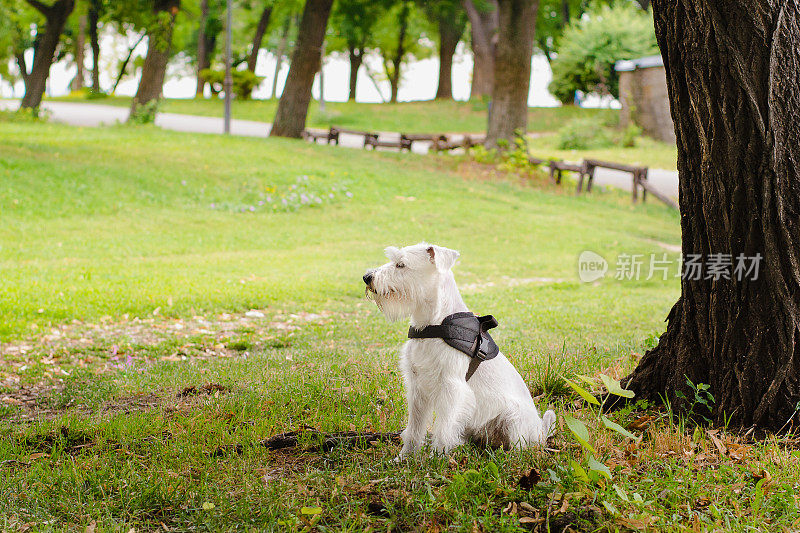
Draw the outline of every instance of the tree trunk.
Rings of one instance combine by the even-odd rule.
[[[363,57],[364,49],[351,46],[348,49],[349,53],[350,69],[349,86],[348,101],[355,101],[356,99],[357,82],[358,78],[358,72],[363,61]]]
[[[258,54],[261,48],[263,39],[271,17],[272,7],[270,6],[264,8],[260,17],[253,40],[251,50],[248,58],[247,65],[248,70],[255,73],[256,63],[257,65]]]
[[[197,41],[197,59],[196,82],[196,88],[195,97],[203,97],[206,82],[201,75],[201,71],[210,67],[210,54],[207,44],[207,30],[209,10],[208,0],[201,0],[200,7],[200,18]]]
[[[640,6],[643,10],[647,10],[650,8],[651,2],[650,0],[638,0],[638,2]]]
[[[300,138],[304,131],[314,78],[321,65],[321,49],[333,0],[307,0],[299,27],[297,42],[293,55],[290,69],[271,130],[270,135]]]
[[[796,406],[800,400],[800,201],[800,35],[800,6],[795,2],[773,2],[765,0],[731,0],[723,5],[707,0],[674,1],[654,0],[655,28],[666,69],[671,109],[677,137],[682,243],[684,262],[681,296],[668,315],[668,327],[656,348],[646,353],[626,384],[641,398],[657,400],[664,394],[680,407],[677,390],[693,398],[686,381],[709,384],[715,400],[711,417],[716,423],[779,430],[797,418]],[[703,269],[699,276],[689,270],[689,258],[701,257]],[[709,266],[716,262],[728,263],[727,276],[717,276]],[[740,258],[755,258],[744,262],[745,267],[759,266],[759,273],[737,271]]]
[[[440,58],[439,65],[439,74],[437,91],[435,99],[452,99],[452,72],[453,58],[459,41],[463,32],[463,26],[459,27],[458,23],[448,16],[440,16],[438,23],[440,39],[439,54]]]
[[[494,78],[494,71],[495,49],[498,26],[498,12],[496,0],[488,0],[487,3],[491,4],[492,9],[485,11],[480,11],[476,8],[471,0],[463,0],[463,4],[471,26],[471,39],[473,55],[473,72],[470,99],[490,98],[492,93]]]
[[[78,33],[75,37],[75,62],[77,71],[74,79],[73,79],[70,87],[72,91],[79,91],[83,89],[85,72],[84,66],[85,54],[85,35],[87,24],[86,16],[80,16]]]
[[[527,103],[530,83],[535,24],[539,0],[499,0],[499,36],[494,67],[494,81],[492,102],[489,114],[489,122],[486,141],[486,147],[495,147],[500,139],[512,142],[518,133],[524,135],[527,127]]]
[[[25,94],[21,103],[21,108],[38,108],[40,104],[45,91],[51,65],[54,59],[56,49],[60,41],[60,37],[67,19],[74,8],[74,0],[57,0],[51,7],[35,0],[27,0],[29,4],[42,13],[46,20],[44,34],[37,30],[37,38],[38,44],[35,48],[33,64],[30,73],[26,76],[22,76],[25,80]]]
[[[99,56],[100,54],[98,29],[101,4],[100,0],[92,0],[89,9],[89,24],[90,44],[92,51],[92,92],[101,93],[100,82]]]
[[[148,34],[148,51],[143,64],[141,76],[137,92],[132,101],[129,120],[136,117],[141,107],[161,97],[167,64],[169,59],[174,22],[180,6],[180,0],[156,0],[154,7],[154,16],[158,17],[160,13],[166,12],[170,15],[160,23],[155,25]]]
[[[399,88],[401,77],[401,69],[403,58],[405,54],[405,40],[408,27],[408,20],[410,13],[410,7],[408,2],[404,2],[400,12],[398,22],[399,26],[398,37],[398,43],[392,62],[392,70],[390,78],[391,94],[390,99],[390,103],[397,103]]]
[[[269,98],[277,97],[277,82],[287,45],[289,31],[291,27],[292,17],[288,16],[285,21],[279,46],[276,55],[276,64]]]

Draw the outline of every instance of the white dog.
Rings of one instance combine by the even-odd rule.
[[[408,423],[401,436],[403,443],[400,459],[418,452],[424,445],[428,426],[436,413],[432,434],[432,445],[435,452],[446,453],[469,440],[484,445],[519,449],[533,445],[543,445],[550,434],[557,415],[550,409],[541,419],[528,389],[519,373],[487,336],[497,355],[490,359],[479,362],[441,338],[410,338],[401,349],[400,367],[404,377],[408,406]],[[384,251],[390,262],[363,275],[367,292],[390,321],[411,317],[410,337],[428,326],[436,326],[452,315],[468,311],[456,285],[451,269],[459,256],[457,251],[423,243],[399,249],[391,246]],[[475,342],[482,347],[480,336]],[[477,321],[469,313],[468,320]]]

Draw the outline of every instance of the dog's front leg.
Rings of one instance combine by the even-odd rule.
[[[434,452],[445,454],[465,442],[464,435],[465,428],[475,409],[475,399],[474,394],[464,380],[454,379],[443,384],[436,399],[434,408],[436,413],[436,418],[434,423],[432,444]]]
[[[403,446],[398,457],[401,460],[419,451],[423,446],[427,432],[427,428],[432,416],[433,409],[430,397],[419,385],[412,376],[408,376],[406,380],[406,389],[408,405],[408,420],[407,425],[401,434],[401,438],[403,442]]]

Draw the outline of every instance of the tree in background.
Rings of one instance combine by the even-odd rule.
[[[368,49],[375,42],[373,33],[376,25],[381,16],[385,13],[388,2],[372,0],[341,0],[335,4],[331,19],[331,29],[330,36],[327,42],[327,50],[332,51],[347,50],[350,68],[348,100],[352,101],[356,100],[356,92],[358,73]]]
[[[471,47],[473,54],[473,69],[470,99],[487,99],[491,98],[494,81],[494,66],[495,50],[498,28],[498,11],[497,0],[462,0],[462,4],[469,20],[470,25]]]
[[[573,103],[575,90],[619,97],[619,79],[614,67],[616,61],[657,54],[658,48],[653,30],[652,15],[630,4],[617,3],[611,6],[599,6],[588,11],[586,16],[572,22],[564,31],[557,45],[557,58],[551,62],[553,77],[549,87],[550,92],[564,104]]]
[[[248,56],[247,63],[247,67],[250,72],[254,74],[259,53],[262,47],[263,40],[269,24],[273,9],[272,2],[265,2],[261,7],[259,16],[253,36],[252,42]]]
[[[433,52],[429,39],[422,39],[430,34],[430,26],[424,14],[412,0],[396,0],[377,22],[374,33],[376,48],[381,56],[385,74],[390,83],[391,91],[390,102],[396,103],[402,76],[402,65],[408,58],[413,57],[420,59],[428,56]]]
[[[334,0],[306,0],[290,69],[284,90],[280,99],[270,134],[272,136],[294,137],[299,139],[304,131],[314,78],[320,67],[321,59],[321,50],[332,5]]]
[[[527,124],[527,105],[530,82],[535,24],[539,0],[498,0],[498,8],[499,36],[494,64],[494,82],[486,142],[487,147],[496,147],[501,139],[512,143],[518,134],[525,135]]]
[[[455,0],[440,0],[433,2],[425,2],[425,11],[429,18],[436,21],[439,35],[439,76],[435,99],[452,99],[452,75],[453,57],[466,27],[467,17],[459,1]]]
[[[144,116],[149,120],[154,119],[154,106],[161,97],[167,64],[169,60],[175,23],[180,7],[180,0],[153,0],[152,5],[152,19],[147,29],[148,41],[148,49],[142,69],[141,76],[137,92],[132,101],[129,120],[141,120]]]
[[[25,85],[25,94],[21,103],[21,108],[38,108],[43,97],[51,65],[53,63],[65,24],[75,5],[74,0],[58,0],[49,5],[37,0],[26,0],[41,16],[45,20],[42,28],[41,18],[37,24],[37,32],[34,41],[34,59],[30,72],[28,72],[24,57],[24,48],[17,56],[19,66]]]
[[[196,48],[197,52],[196,63],[196,73],[197,81],[195,93],[197,97],[202,97],[204,92],[206,81],[200,74],[200,72],[211,67],[211,59],[215,52],[217,39],[219,35],[224,29],[223,17],[225,7],[220,0],[200,0],[200,19],[198,28]]]
[[[87,18],[85,12],[78,17],[78,22],[72,29],[72,45],[74,62],[76,66],[76,73],[73,79],[70,83],[70,91],[79,91],[83,89],[85,84],[85,70],[84,66],[85,58],[85,40],[87,25]]]
[[[762,0],[730,0],[723,5],[711,0],[698,0],[691,3],[653,0],[656,32],[666,70],[672,116],[677,140],[683,258],[698,257],[702,271],[696,276],[685,262],[680,297],[669,313],[667,327],[656,348],[646,353],[626,383],[638,399],[669,399],[674,407],[688,406],[695,397],[690,384],[709,384],[714,401],[707,415],[717,426],[758,427],[774,431],[797,430],[800,414],[800,202],[800,64],[800,9],[797,3]],[[716,258],[720,268],[721,275],[712,274],[711,264]]]

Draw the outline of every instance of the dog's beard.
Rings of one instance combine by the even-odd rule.
[[[379,292],[368,286],[365,291],[365,295],[367,299],[374,301],[379,309],[389,321],[394,322],[410,316],[412,312],[412,307],[407,296],[397,291],[393,290]]]

